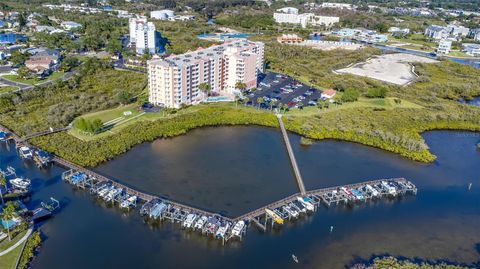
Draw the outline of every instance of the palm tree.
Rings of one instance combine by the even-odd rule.
[[[248,97],[244,97],[242,101],[245,106],[247,106],[248,102],[250,101]]]
[[[2,175],[0,175],[0,197],[2,202],[2,206],[4,204],[4,200],[3,195],[2,188],[6,188],[4,189],[7,190],[6,187],[6,180],[4,176]]]
[[[270,100],[269,104],[270,106],[270,110],[273,110],[273,106],[275,105],[276,101],[277,100],[274,99]]]
[[[235,84],[235,88],[241,91],[242,93],[247,87],[248,86],[244,83],[240,81],[239,81]]]
[[[236,106],[237,108],[238,104],[239,99],[240,101],[240,96],[237,94],[235,94],[234,98]]]
[[[260,106],[260,104],[264,102],[264,98],[262,97],[258,97],[256,101],[256,102],[258,105],[259,108]]]
[[[10,227],[9,227],[7,222],[13,218],[15,214],[16,209],[16,205],[12,202],[10,201],[6,203],[4,208],[3,209],[2,217],[5,223],[7,223],[7,231],[9,239],[10,242],[11,240]]]
[[[200,83],[198,87],[200,91],[207,95],[207,98],[211,90],[211,86],[207,83],[203,82],[204,83]]]

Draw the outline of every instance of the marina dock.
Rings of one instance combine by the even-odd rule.
[[[118,205],[121,209],[130,210],[141,204],[139,212],[144,218],[150,221],[168,221],[181,224],[182,228],[198,231],[207,236],[220,240],[224,243],[235,237],[241,241],[250,223],[254,224],[262,230],[267,231],[270,222],[271,227],[282,225],[286,221],[296,219],[308,214],[312,214],[322,205],[328,207],[340,204],[350,205],[388,198],[393,199],[406,195],[416,195],[417,189],[414,184],[404,178],[381,179],[346,185],[310,190],[306,190],[289,141],[288,136],[280,116],[278,116],[279,122],[298,185],[299,191],[289,196],[237,217],[233,218],[214,212],[194,207],[169,198],[162,197],[137,190],[118,181],[67,161],[57,156],[53,156],[52,162],[67,169],[62,175],[62,180],[80,189],[88,190],[91,194],[113,205]],[[19,143],[32,148],[28,143],[13,134],[8,137]],[[8,170],[2,172],[8,174]]]

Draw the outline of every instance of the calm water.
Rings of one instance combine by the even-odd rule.
[[[462,103],[466,103],[467,104],[476,106],[480,106],[480,97],[476,97],[471,100],[469,101],[462,101]]]
[[[47,172],[42,172],[21,162],[12,152],[0,146],[0,166],[13,165],[19,168],[19,174],[30,177],[35,184],[36,192],[29,203],[35,205],[53,195],[62,201],[64,208],[57,216],[42,225],[41,229],[47,237],[33,265],[34,268],[271,268],[341,268],[354,259],[367,258],[374,254],[389,254],[432,259],[444,258],[467,263],[479,262],[480,258],[478,251],[480,238],[480,154],[474,146],[480,141],[480,135],[474,132],[429,132],[423,136],[438,159],[432,164],[419,164],[382,151],[352,143],[333,141],[322,141],[308,147],[300,146],[298,135],[290,135],[308,189],[384,177],[404,176],[416,183],[420,190],[416,197],[407,197],[398,201],[382,201],[352,208],[321,209],[313,216],[288,224],[280,229],[264,233],[252,226],[243,242],[222,247],[219,242],[206,239],[194,233],[181,231],[176,225],[167,224],[152,226],[145,224],[136,211],[126,214],[97,202],[86,192],[73,190],[70,186],[60,181],[61,169],[55,168]],[[151,192],[165,195],[209,209],[223,210],[233,215],[296,191],[293,177],[278,133],[273,129],[250,127],[222,127],[195,130],[184,136],[141,145],[119,158],[96,169]],[[295,265],[290,257],[294,252],[301,262]],[[473,182],[473,190],[467,191],[468,182]],[[329,233],[330,224],[335,227],[333,234]]]

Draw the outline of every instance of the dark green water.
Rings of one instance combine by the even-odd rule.
[[[73,190],[69,185],[60,181],[61,168],[42,171],[19,160],[13,151],[0,147],[0,166],[12,165],[18,168],[18,173],[32,179],[36,191],[29,203],[35,205],[51,196],[59,198],[64,206],[61,212],[40,227],[47,237],[32,268],[293,268],[341,268],[354,259],[367,258],[375,254],[388,254],[431,259],[447,259],[470,264],[479,261],[480,225],[480,154],[474,146],[480,141],[479,133],[437,131],[425,134],[424,138],[438,158],[433,164],[420,164],[386,152],[356,144],[336,141],[322,141],[308,147],[300,146],[298,135],[290,135],[306,185],[309,189],[386,177],[406,177],[419,187],[419,195],[395,201],[381,201],[351,208],[321,208],[315,215],[286,225],[280,229],[263,233],[252,226],[243,241],[222,246],[219,242],[179,229],[178,225],[166,224],[154,226],[145,224],[136,211],[126,214],[97,202],[86,192]],[[184,136],[140,145],[121,157],[98,167],[97,171],[112,176],[146,191],[171,197],[184,202],[231,215],[236,215],[297,191],[279,130],[256,127],[220,127],[195,130]],[[300,263],[296,265],[291,258],[292,252],[298,256]],[[335,226],[333,234],[328,233],[331,225]],[[472,190],[468,191],[467,185],[473,183]]]

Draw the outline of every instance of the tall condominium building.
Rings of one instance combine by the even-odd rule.
[[[339,22],[339,17],[319,16],[315,15],[312,13],[308,13],[298,14],[298,10],[294,8],[284,8],[277,10],[273,15],[275,22],[280,23],[296,24],[300,24],[304,29],[307,25],[318,26],[322,25],[325,26],[330,26],[334,24]]]
[[[244,83],[248,89],[256,87],[258,73],[263,71],[264,59],[264,44],[260,42],[252,42],[245,39],[240,40],[236,40],[204,49],[200,48],[194,52],[190,52],[180,55],[173,55],[164,59],[152,60],[148,62],[149,96],[149,101],[153,104],[168,107],[178,108],[183,104],[197,104],[205,99],[205,94],[200,91],[199,85],[203,83],[210,85],[212,91],[221,94],[233,95],[237,93],[236,84],[240,82]]]
[[[162,38],[159,32],[156,31],[155,26],[152,22],[147,22],[147,18],[129,18],[130,47],[135,47],[136,54],[143,54],[147,52],[151,54],[159,53],[163,53],[165,51],[164,44],[162,44]]]

